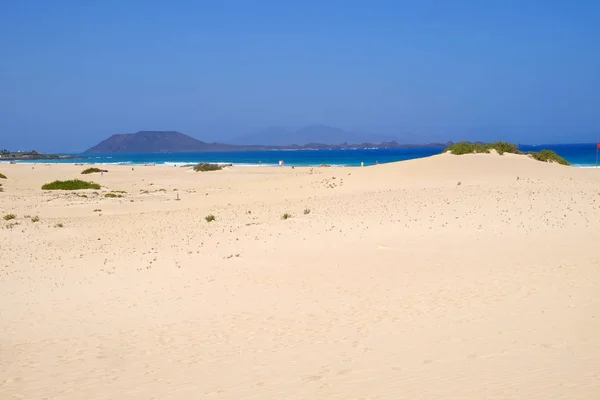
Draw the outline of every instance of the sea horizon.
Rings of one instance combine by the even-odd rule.
[[[368,166],[428,157],[440,154],[444,151],[445,147],[412,147],[410,148],[376,149],[319,149],[246,151],[226,152],[176,152],[154,153],[118,153],[96,154],[74,153],[56,153],[63,156],[82,157],[77,158],[46,160],[16,160],[17,163],[42,164],[79,164],[102,165],[144,165],[181,166],[203,162],[230,164],[234,166],[279,166],[282,160],[284,166],[310,167],[323,165],[352,167],[361,165]],[[596,152],[598,148],[596,143],[575,143],[566,144],[519,145],[519,149],[524,152],[537,151],[544,149],[555,151],[559,155],[567,160],[572,166],[582,168],[596,168]],[[7,163],[11,160],[1,160],[0,163]]]

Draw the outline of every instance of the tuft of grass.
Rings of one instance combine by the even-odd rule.
[[[529,155],[536,160],[544,162],[555,162],[562,165],[570,165],[570,163],[565,159],[557,154],[553,151],[549,150],[542,150],[539,152],[530,152]]]
[[[39,216],[35,216],[31,218],[31,221],[34,223],[41,221],[40,220]]]
[[[90,167],[92,168],[88,168],[81,172],[81,174],[85,174],[98,173],[103,172],[103,170],[95,167]]]
[[[0,179],[7,179],[7,178],[4,174],[0,173]]]
[[[72,190],[95,189],[100,189],[101,185],[91,182],[87,182],[76,179],[72,180],[61,181],[57,180],[53,182],[46,184],[42,186],[42,190]]]
[[[491,150],[496,150],[501,156],[505,153],[518,154],[525,154],[519,150],[517,145],[504,142],[497,142],[488,144],[464,142],[460,142],[449,146],[443,152],[449,152],[456,155],[483,153],[490,153]],[[531,152],[527,154],[536,160],[544,162],[555,162],[562,165],[571,165],[568,161],[551,150],[542,150],[539,152]]]
[[[211,163],[200,163],[196,165],[192,168],[197,172],[202,172],[213,171],[222,170],[222,168],[220,165]]]
[[[106,198],[122,198],[123,196],[124,195],[114,193],[110,192],[112,193],[107,193],[103,196]]]
[[[100,209],[94,209],[93,212],[102,212],[102,210]]]
[[[1,183],[0,186],[0,192],[3,192],[4,190],[3,186],[2,185]]]
[[[56,225],[55,223],[55,227],[60,228],[64,227],[65,226],[61,223],[57,223]]]
[[[4,215],[3,219],[6,221],[7,221],[11,220],[16,219],[16,215],[14,214],[6,214],[8,215]]]
[[[282,214],[281,218],[282,220],[286,220],[292,217],[292,215],[288,213],[283,213],[285,214]]]
[[[450,145],[443,152],[449,152],[455,155],[471,154],[486,153],[490,153],[491,150],[496,150],[501,156],[505,153],[518,154],[523,154],[519,149],[517,145],[504,142],[496,142],[487,144],[466,142],[461,142]]]
[[[309,208],[305,208],[304,213],[304,215],[306,215],[310,214],[311,210]]]
[[[216,220],[215,216],[211,214],[205,217],[205,220],[210,223],[211,222]]]

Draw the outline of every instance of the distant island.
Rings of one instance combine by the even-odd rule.
[[[76,159],[82,157],[73,156],[69,156],[53,154],[46,154],[40,153],[34,150],[30,151],[15,151],[17,152],[6,150],[8,149],[2,149],[0,152],[0,161],[14,161],[37,160],[46,160],[69,159]]]
[[[401,144],[395,141],[376,143],[342,143],[338,144],[318,143],[295,144],[285,145],[238,144],[209,143],[201,141],[179,132],[173,131],[140,131],[132,134],[116,134],[85,151],[84,154],[140,153],[201,152],[233,152],[279,150],[316,150],[371,149],[400,148],[447,147],[450,143],[433,143],[416,145],[412,144]]]

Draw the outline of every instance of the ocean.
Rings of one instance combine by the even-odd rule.
[[[81,159],[28,161],[17,161],[21,163],[64,163],[73,164],[78,163],[111,165],[139,165],[150,164],[172,166],[178,166],[202,162],[219,163],[230,163],[237,166],[277,166],[281,160],[287,166],[317,166],[323,164],[334,166],[360,166],[363,162],[365,166],[427,157],[441,153],[445,149],[441,148],[434,148],[368,149],[346,150],[313,150],[236,152],[184,153],[124,154],[103,154],[83,155]],[[596,163],[596,156],[597,144],[559,144],[557,145],[523,145],[519,147],[524,152],[546,149],[552,150],[569,161],[573,166],[587,168],[594,167]]]

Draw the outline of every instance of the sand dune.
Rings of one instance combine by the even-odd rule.
[[[13,212],[18,218],[0,223],[0,399],[360,399],[597,399],[600,394],[600,174],[596,171],[541,163],[519,155],[484,155],[446,156],[361,168],[230,168],[217,172],[197,173],[185,168],[108,166],[105,175],[80,175],[81,165],[0,165],[0,171],[6,175],[0,195],[0,217]],[[103,185],[101,191],[41,192],[41,185],[56,179],[87,178]],[[104,198],[108,191],[125,191],[120,198]],[[209,213],[217,218],[213,223],[204,221]]]

